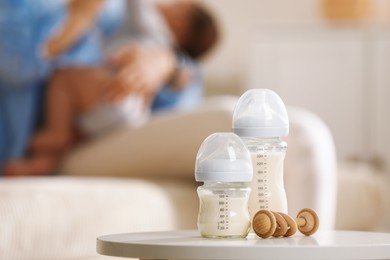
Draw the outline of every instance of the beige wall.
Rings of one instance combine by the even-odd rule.
[[[235,91],[240,92],[245,88],[250,60],[251,52],[251,42],[259,26],[264,26],[276,24],[321,24],[327,22],[323,14],[323,0],[198,0],[211,8],[215,13],[219,21],[223,36],[221,43],[218,47],[205,61],[206,82],[209,88],[212,88],[212,92],[222,93]],[[390,19],[390,0],[368,0],[371,6],[371,20],[377,23],[389,23]]]

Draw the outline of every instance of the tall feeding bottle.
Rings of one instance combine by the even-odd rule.
[[[284,187],[283,174],[283,168],[287,145],[281,138],[288,135],[289,129],[289,122],[287,112],[284,104],[280,97],[274,92],[268,89],[253,89],[244,93],[238,101],[233,114],[233,130],[237,135],[241,137],[251,154],[253,169],[253,178],[249,185],[252,190],[249,201],[249,210],[251,218],[261,209],[265,209],[273,211],[287,213],[287,200]]]

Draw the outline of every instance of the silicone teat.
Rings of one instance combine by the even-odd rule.
[[[287,136],[289,131],[289,122],[286,108],[281,98],[273,91],[269,89],[251,89],[244,93],[239,99],[235,108],[233,116],[233,132],[242,137],[246,136],[251,137],[278,137]]]

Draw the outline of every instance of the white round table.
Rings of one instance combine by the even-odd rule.
[[[319,231],[312,236],[308,237],[298,234],[288,238],[275,238],[261,239],[251,234],[245,239],[216,239],[202,238],[197,230],[181,230],[177,231],[119,234],[102,236],[97,238],[97,252],[103,255],[147,259],[202,259],[213,260],[222,259],[226,260],[275,259],[357,259],[390,259],[390,233],[357,232],[353,231]]]

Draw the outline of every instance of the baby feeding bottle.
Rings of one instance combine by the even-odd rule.
[[[253,89],[244,93],[238,101],[233,114],[233,132],[240,136],[246,145],[251,155],[253,167],[253,180],[247,185],[253,189],[249,200],[249,212],[252,219],[257,212],[262,209],[285,213],[287,214],[287,200],[284,187],[283,172],[283,168],[287,145],[281,138],[288,135],[289,129],[289,122],[287,112],[284,104],[280,97],[274,92],[268,89]]]
[[[200,201],[200,205],[198,219],[198,229],[203,237],[218,238],[246,237],[249,231],[251,225],[248,204],[250,189],[245,183],[251,181],[253,172],[250,154],[244,143],[238,136],[233,133],[215,133],[206,138],[200,147],[196,158],[195,173],[196,182],[205,182],[203,186],[198,187],[197,191]]]

